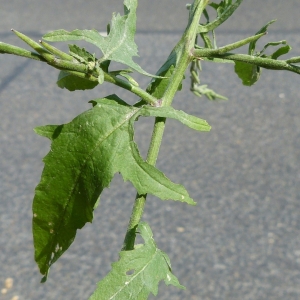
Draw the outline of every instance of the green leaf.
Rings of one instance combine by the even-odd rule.
[[[283,55],[286,54],[292,49],[290,45],[287,45],[287,44],[286,40],[281,40],[283,41],[271,42],[267,43],[261,51],[257,54],[258,56],[273,59],[279,59],[277,58]],[[269,55],[263,54],[268,47],[273,46],[277,46],[280,45],[284,45],[276,50],[273,54]]]
[[[180,110],[181,111],[173,109],[175,108],[169,107],[158,107],[144,106],[139,113],[143,116],[147,116],[162,117],[171,118],[175,119],[179,121],[190,128],[199,131],[209,131],[211,127],[209,126],[205,120],[199,119],[199,118],[188,114]]]
[[[203,96],[201,95],[205,95],[208,99],[212,101],[213,100],[221,99],[222,100],[228,100],[228,98],[217,93],[213,90],[208,88],[207,85],[197,85],[193,87],[192,91],[196,96],[201,97]]]
[[[148,86],[146,90],[149,93],[158,99],[162,98],[168,86],[171,77],[173,73],[176,66],[178,57],[180,57],[182,49],[181,48],[181,44],[178,44],[173,50],[166,61],[156,73],[159,77],[152,80]],[[181,84],[178,88],[179,92],[182,88],[182,82]],[[182,79],[183,81],[184,77],[184,75]]]
[[[268,28],[272,23],[276,22],[276,20],[271,20],[258,31],[257,31],[255,35],[261,34],[262,33],[266,33]],[[255,51],[256,43],[259,40],[255,40],[255,41],[249,43],[249,47],[248,52],[249,55],[253,55]]]
[[[258,66],[242,62],[235,61],[235,72],[242,81],[243,85],[250,86],[256,83],[258,80],[260,76],[261,70]]]
[[[171,53],[167,60],[158,71],[157,75],[165,77],[166,78],[156,78],[151,81],[146,90],[149,93],[158,99],[161,99],[169,83],[170,79],[171,76],[174,70],[176,63],[176,54],[175,52],[171,52]]]
[[[173,275],[169,258],[166,253],[158,249],[153,238],[153,234],[148,224],[144,222],[140,222],[137,229],[146,243],[141,245],[136,245],[134,250],[120,252],[120,259],[112,264],[112,269],[103,280],[99,282],[97,288],[89,300],[105,300],[109,299],[114,300],[143,300],[148,299],[149,294],[152,293],[155,297],[158,293],[158,286],[160,281],[163,279],[166,285],[172,285],[181,289],[185,289],[185,287],[180,284],[177,278]]]
[[[283,46],[276,50],[271,56],[272,59],[278,59],[278,57],[283,56],[281,55],[287,54],[292,48],[288,45],[284,45],[286,46]]]
[[[94,54],[92,54],[85,50],[85,48],[81,48],[76,45],[73,45],[69,44],[68,47],[69,45],[70,55],[72,56],[77,60],[82,63],[85,62],[95,62],[96,59]]]
[[[208,5],[214,8],[217,12],[217,18],[213,21],[205,25],[199,25],[199,32],[203,32],[201,33],[212,31],[226,21],[234,12],[239,6],[242,2],[244,0],[237,0],[233,3],[232,4],[232,0],[225,0],[218,3],[209,3]]]
[[[59,41],[80,40],[84,40],[97,46],[102,51],[103,55],[100,61],[111,60],[125,64],[138,72],[151,77],[153,76],[145,71],[136,63],[132,59],[133,56],[138,56],[137,46],[134,41],[134,38],[136,30],[136,12],[138,1],[136,0],[124,0],[124,17],[118,14],[114,14],[111,22],[110,31],[107,37],[101,36],[97,30],[76,30],[69,32],[65,30],[57,30],[46,34],[42,38],[48,41]]]
[[[69,90],[70,91],[81,90],[92,89],[100,83],[96,81],[91,81],[87,79],[81,78],[64,71],[60,71],[58,78],[57,84],[61,89],[65,88]]]
[[[283,41],[271,42],[267,43],[261,51],[257,53],[257,55],[262,56],[266,49],[271,46],[274,46],[283,45],[281,44],[286,45],[286,40],[281,40]]]
[[[46,277],[50,267],[68,248],[75,238],[76,230],[82,228],[86,222],[91,222],[93,218],[93,210],[96,202],[104,188],[108,187],[115,173],[120,171],[125,181],[130,180],[140,195],[150,193],[164,200],[171,199],[194,205],[195,204],[183,186],[172,182],[160,171],[143,160],[134,141],[134,121],[140,116],[153,116],[173,118],[198,131],[207,131],[211,128],[205,121],[169,107],[160,107],[156,108],[147,106],[137,107],[129,106],[115,95],[91,101],[94,107],[78,116],[68,124],[42,126],[34,129],[39,135],[49,138],[52,142],[50,151],[43,160],[45,164],[41,180],[36,189],[33,204],[33,230],[35,250],[35,258],[42,274]]]
[[[224,0],[226,1],[222,1],[219,3],[218,4],[213,2],[209,4],[208,5],[214,8],[217,12],[217,16],[219,19],[221,15],[228,9],[232,6],[232,0]]]

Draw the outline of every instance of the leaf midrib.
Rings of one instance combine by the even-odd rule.
[[[124,125],[137,111],[141,109],[142,108],[137,108],[139,109],[132,109],[132,111],[130,111],[130,117],[126,117],[129,115],[128,114],[124,115],[125,117],[125,118],[122,122],[117,124],[117,126],[113,127],[113,129],[104,136],[104,138],[98,140],[98,141],[86,157],[83,164],[81,164],[80,172],[78,174],[67,198],[67,202],[63,211],[61,215],[62,216],[60,219],[61,221],[55,232],[54,232],[56,237],[57,236],[60,230],[63,223],[64,217],[66,213],[68,207],[77,184],[83,169],[85,168],[87,162],[94,152],[96,148],[114,132]],[[52,239],[51,248],[51,254],[52,252],[53,244],[56,243],[54,238]],[[55,255],[52,260],[52,262],[55,258]],[[51,261],[50,264],[51,266]]]
[[[103,56],[102,60],[106,60],[109,59],[111,54],[117,49],[119,49],[124,42],[124,40],[128,40],[124,37],[126,36],[127,38],[128,25],[127,27],[128,14],[125,23],[125,29],[124,29],[122,38],[120,42],[121,43],[118,43],[116,47],[112,48],[108,47],[110,50]],[[112,38],[109,37],[111,36],[109,36],[106,38],[104,39],[108,39],[110,38],[109,43],[110,46],[111,44]],[[120,15],[120,18],[122,18],[125,16],[121,17]],[[110,57],[113,58],[113,57],[114,56]]]
[[[147,264],[145,264],[145,266],[133,276],[131,277],[129,281],[125,281],[129,283],[127,284],[123,284],[125,285],[121,287],[114,295],[109,298],[109,300],[113,299],[117,294],[118,294],[126,287],[142,272],[146,269],[153,260],[159,250],[158,248],[155,248],[155,252],[153,254],[150,258]],[[145,245],[144,247],[146,247]]]

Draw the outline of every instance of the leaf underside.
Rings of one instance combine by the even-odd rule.
[[[89,300],[105,300],[109,299],[116,300],[122,300],[126,299],[131,300],[143,300],[148,299],[149,294],[152,293],[155,297],[158,292],[158,285],[161,280],[164,280],[166,285],[172,285],[181,289],[185,289],[185,287],[180,284],[177,278],[173,275],[169,258],[167,254],[158,249],[153,238],[152,232],[148,224],[144,222],[140,222],[138,226],[137,230],[141,235],[145,242],[145,244],[137,245],[133,251],[120,251],[120,260],[112,264],[112,270],[108,273],[104,279],[99,282],[95,291]]]
[[[261,72],[261,70],[258,66],[242,62],[235,62],[235,72],[242,81],[243,85],[247,86],[251,86],[257,82],[260,76]]]
[[[64,88],[68,89],[70,91],[81,90],[92,89],[98,85],[98,82],[92,81],[88,79],[81,78],[64,71],[60,71],[58,78],[57,83],[58,86],[63,89]]]
[[[40,183],[36,187],[33,205],[33,230],[35,250],[35,257],[45,281],[50,266],[66,251],[75,238],[76,230],[82,228],[86,222],[92,222],[94,207],[103,189],[109,185],[115,173],[120,172],[125,180],[130,180],[140,195],[150,193],[164,200],[171,199],[191,204],[195,204],[184,187],[169,180],[161,171],[145,162],[140,155],[136,144],[133,139],[134,135],[133,123],[140,116],[168,117],[176,119],[193,129],[200,131],[209,131],[210,127],[205,121],[169,107],[160,107],[156,108],[148,106],[136,107],[127,104],[115,95],[91,101],[94,107],[78,116],[68,124],[42,126],[35,129],[36,133],[52,140],[51,149],[43,160],[45,164]]]

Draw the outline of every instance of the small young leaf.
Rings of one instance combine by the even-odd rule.
[[[266,33],[269,26],[277,20],[272,20],[265,25],[258,31],[257,31],[255,35],[261,34],[262,33]],[[249,47],[248,52],[249,55],[253,55],[255,51],[256,43],[259,40],[255,40],[255,41],[249,43]]]
[[[214,30],[216,28],[226,21],[234,12],[239,6],[242,2],[244,0],[237,0],[233,3],[232,4],[232,0],[225,0],[218,3],[209,3],[208,5],[214,8],[217,12],[217,18],[213,21],[205,25],[200,25],[200,31],[198,32],[206,32]]]
[[[162,98],[163,95],[169,83],[170,79],[172,75],[177,62],[178,52],[179,54],[180,48],[179,50],[175,48],[170,54],[167,60],[166,61],[157,72],[156,75],[161,76],[163,77],[159,78],[156,78],[151,81],[146,90],[149,93],[155,97],[159,99]],[[181,90],[182,86],[182,82],[181,84],[178,88],[178,90]],[[184,79],[184,75],[183,78],[181,79]]]
[[[87,79],[81,78],[64,71],[60,71],[58,78],[57,83],[58,86],[63,89],[64,88],[68,89],[70,91],[81,90],[92,89],[97,86],[100,83],[96,81],[91,81]]]
[[[208,88],[207,85],[196,85],[193,89],[192,91],[196,96],[201,97],[203,96],[201,95],[205,95],[208,99],[212,101],[213,100],[221,99],[222,100],[228,100],[228,98],[217,93],[213,90]]]
[[[68,124],[42,126],[35,129],[38,134],[52,140],[51,150],[43,160],[45,164],[41,180],[36,188],[33,204],[33,230],[35,250],[35,258],[42,274],[46,277],[50,267],[68,248],[75,238],[76,230],[82,228],[86,222],[92,221],[95,204],[104,188],[108,187],[115,173],[120,172],[125,180],[130,180],[140,195],[150,193],[164,200],[171,199],[194,205],[195,204],[183,186],[172,182],[160,171],[143,160],[134,141],[134,121],[140,116],[153,116],[174,118],[193,129],[200,131],[207,131],[211,128],[205,121],[169,107],[156,108],[145,106],[139,107],[129,106],[115,95],[91,101],[94,107],[78,116]]]
[[[262,55],[268,47],[272,46],[285,45],[286,45],[286,40],[281,40],[283,41],[271,42],[267,43],[261,51],[257,53],[257,55],[262,56]]]
[[[287,45],[287,44],[286,40],[281,40],[283,41],[271,42],[267,43],[261,51],[256,54],[261,57],[275,59],[275,61],[279,57],[285,54],[286,54],[292,49],[291,46]],[[279,45],[284,45],[276,50],[273,54],[269,55],[264,54],[265,51],[268,47],[273,46],[277,46]]]
[[[169,258],[166,253],[158,249],[153,238],[153,234],[148,224],[144,222],[140,222],[137,228],[137,233],[138,231],[146,243],[142,245],[136,245],[134,250],[128,251],[121,251],[119,261],[113,263],[111,271],[107,274],[105,278],[99,282],[95,291],[89,300],[105,300],[109,299],[114,300],[143,300],[148,299],[149,294],[152,293],[155,297],[158,292],[158,286],[160,281],[163,279],[166,285],[172,285],[181,289],[186,289],[179,282],[172,272]]]
[[[276,50],[271,56],[272,59],[279,59],[277,58],[283,55],[288,53],[291,49],[292,48],[288,45],[284,45],[286,46],[283,46]]]
[[[95,61],[95,55],[92,54],[87,51],[83,48],[81,48],[76,45],[69,44],[70,55],[71,55],[80,62],[82,63],[84,62]]]
[[[231,4],[232,6],[232,2],[231,0],[229,1],[221,1],[221,2],[217,4],[213,2],[208,5],[212,7],[217,11],[217,16],[219,17],[223,14],[226,9],[230,8]]]
[[[176,63],[175,57],[175,53],[174,56],[170,55],[169,58],[159,70],[157,73],[160,76],[167,77],[165,78],[156,78],[151,81],[146,90],[149,93],[155,97],[159,99],[162,97],[168,85]]]
[[[235,62],[235,72],[242,81],[243,85],[248,86],[250,86],[256,83],[258,80],[260,76],[261,70],[258,66],[242,62],[237,62],[239,61]]]

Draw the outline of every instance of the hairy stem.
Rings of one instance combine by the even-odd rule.
[[[99,75],[97,71],[91,72],[87,70],[86,65],[73,60],[71,56],[48,44],[42,41],[41,40],[39,44],[25,35],[15,30],[12,31],[25,42],[34,49],[37,53],[32,52],[25,49],[4,43],[0,42],[0,54],[11,54],[28,58],[44,62],[57,69],[62,70],[78,77],[87,79],[91,81],[98,81],[98,77]],[[108,72],[104,72],[104,80],[111,83],[121,87],[131,92],[140,97],[149,104],[153,106],[158,106],[158,99],[154,97],[139,87]]]
[[[226,53],[224,54],[216,54],[213,50],[207,49],[195,49],[193,52],[194,57],[199,59],[204,58],[216,58],[228,60],[233,61],[238,61],[247,63],[255,65],[266,69],[279,70],[285,70],[300,74],[300,67],[295,65],[291,64],[291,62],[298,63],[298,58],[292,58],[288,60],[277,60],[269,58],[262,57],[243,54]]]
[[[44,62],[46,62],[46,61],[42,56],[38,54],[27,50],[19,47],[8,44],[1,42],[0,43],[0,53],[3,54],[12,54],[14,55],[28,58]]]
[[[112,75],[109,73],[104,72],[104,80],[108,82],[112,83],[125,89],[132,92],[133,93],[140,97],[149,104],[153,106],[157,106],[158,104],[158,99],[157,99],[142,89],[137,86],[134,85],[129,82],[119,78],[116,76]]]
[[[251,42],[257,41],[259,38],[267,34],[265,32],[247,38],[231,44],[226,45],[226,46],[215,49],[209,48],[200,48],[203,54],[204,52],[205,54],[206,50],[209,55],[218,55],[227,53],[227,52],[241,47]]]

